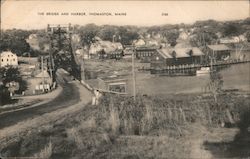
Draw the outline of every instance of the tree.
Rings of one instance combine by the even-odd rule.
[[[99,27],[94,24],[88,24],[79,28],[79,32],[81,37],[82,43],[84,45],[90,46],[91,44],[92,43],[96,40],[94,39],[98,32],[99,28]]]
[[[118,30],[118,34],[121,38],[120,42],[124,45],[131,45],[134,40],[138,39],[139,35],[135,30],[132,30],[132,28],[128,29],[124,27],[119,27]]]
[[[222,33],[224,37],[233,36],[237,36],[241,34],[242,32],[241,26],[237,23],[227,23],[229,24],[225,24],[222,28]]]
[[[206,29],[200,28],[201,29],[197,29],[193,34],[193,36],[194,37],[190,38],[190,42],[192,46],[200,47],[210,44],[208,45],[212,44],[215,44],[217,42],[218,38],[218,36],[214,33],[216,32],[212,31]]]
[[[116,34],[116,30],[115,26],[112,26],[107,25],[103,26],[103,28],[99,31],[98,36],[103,40],[107,40],[112,41],[113,40],[113,36]]]
[[[21,93],[27,89],[27,82],[24,80],[22,78],[18,69],[19,68],[10,67],[8,68],[4,68],[0,70],[2,77],[1,76],[3,83],[4,87],[5,86],[9,83],[12,82],[16,82],[20,85],[19,86],[18,90],[16,90],[16,93],[20,94]]]
[[[179,32],[177,31],[169,31],[171,32],[166,32],[164,35],[166,38],[168,42],[171,46],[175,46],[177,44],[176,40],[177,40],[179,36]]]
[[[246,34],[247,41],[250,42],[250,31],[247,31]]]
[[[10,93],[7,88],[8,87],[3,86],[5,85],[0,85],[0,96],[1,100],[0,101],[0,105],[4,105],[10,103],[11,99],[10,97]]]
[[[26,41],[26,40],[30,34],[30,32],[28,31],[12,29],[13,30],[10,30],[2,31],[0,41],[0,51],[3,51],[10,50],[20,56],[21,55],[26,52],[29,52],[30,48],[29,44]]]
[[[223,84],[223,80],[221,75],[215,72],[211,72],[210,75],[210,80],[207,86],[214,99],[214,100],[216,104],[218,100],[217,97],[220,92],[221,92]]]

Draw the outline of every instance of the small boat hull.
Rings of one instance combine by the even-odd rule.
[[[198,76],[207,75],[210,73],[210,68],[208,67],[201,67],[201,69],[196,71],[196,75]]]

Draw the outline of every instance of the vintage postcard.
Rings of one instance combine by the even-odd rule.
[[[187,159],[230,158],[250,158],[250,4],[248,0],[234,1],[218,1],[214,0],[200,1],[175,1],[171,0],[161,1],[118,1],[45,0],[2,0],[1,4],[0,65],[0,158],[69,159],[147,159],[183,158]]]

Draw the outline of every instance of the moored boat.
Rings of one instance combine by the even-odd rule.
[[[201,69],[200,70],[196,70],[196,74],[197,76],[201,75],[205,75],[210,73],[210,67],[201,67]]]

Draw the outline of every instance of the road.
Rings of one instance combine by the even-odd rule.
[[[0,129],[14,125],[21,121],[22,121],[34,118],[42,115],[59,109],[68,107],[77,103],[80,101],[79,88],[76,84],[76,81],[72,81],[68,73],[62,70],[58,70],[57,75],[58,73],[58,82],[61,86],[63,88],[60,94],[54,99],[47,103],[38,106],[20,110],[17,111],[0,114]]]

